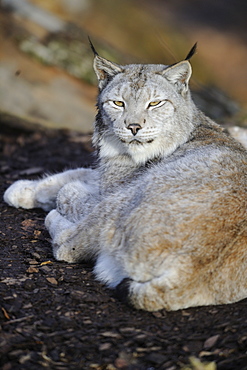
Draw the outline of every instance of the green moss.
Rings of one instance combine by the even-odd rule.
[[[56,66],[67,71],[67,72],[75,77],[86,81],[90,83],[95,83],[95,79],[94,74],[92,70],[92,55],[90,51],[79,41],[74,41],[68,42],[61,40],[52,40],[45,45],[41,43],[37,40],[31,39],[27,39],[20,42],[20,47],[22,51],[28,54],[42,63],[48,65]]]
[[[19,42],[20,49],[43,64],[50,65],[66,70],[70,75],[83,80],[91,84],[96,84],[96,78],[92,66],[92,61],[93,57],[92,52],[88,44],[84,44],[81,40],[69,40],[65,38],[55,37],[45,44],[41,43],[36,39],[28,38]],[[98,47],[98,52],[105,57],[118,63],[120,58],[117,56],[116,52],[111,51],[109,47]]]

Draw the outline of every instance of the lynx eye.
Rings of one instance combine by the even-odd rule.
[[[152,101],[154,102],[150,102],[148,106],[148,108],[151,107],[155,107],[161,104],[163,102],[161,101]]]
[[[124,107],[124,105],[125,107],[124,102],[120,101],[113,101],[114,104],[119,107]]]

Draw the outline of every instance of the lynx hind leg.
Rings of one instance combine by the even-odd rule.
[[[149,311],[156,311],[165,308],[168,310],[177,308],[170,308],[166,302],[164,289],[157,290],[153,285],[153,281],[151,280],[144,282],[138,282],[132,279],[116,260],[113,256],[102,253],[98,257],[94,268],[94,272],[96,279],[107,285],[110,288],[115,289],[115,296],[121,301],[131,305],[138,309],[141,309]]]
[[[209,291],[208,284],[204,284],[203,280],[203,276],[198,275],[196,278],[192,278],[189,272],[184,271],[175,268],[171,276],[166,273],[158,277],[155,277],[147,281],[136,281],[130,277],[123,279],[121,283],[116,288],[116,294],[118,298],[134,306],[135,308],[150,311],[156,311],[161,309],[165,309],[168,311],[183,309],[190,307],[210,305],[216,303],[213,295],[211,291]]]
[[[166,297],[165,287],[159,287],[159,289],[153,285],[153,281],[143,282],[139,282],[135,281],[130,278],[125,278],[116,288],[115,293],[116,297],[123,302],[131,305],[138,309],[149,311],[157,311],[162,309],[166,309],[168,311],[173,310],[177,310],[185,307],[180,306],[175,301],[173,305],[168,304],[168,300]]]
[[[57,211],[63,216],[72,222],[76,222],[83,218],[88,212],[92,204],[96,202],[98,193],[96,189],[86,184],[79,181],[75,181],[64,185],[58,193],[57,198]]]
[[[116,288],[115,293],[116,297],[123,302],[135,307],[135,308],[152,312],[153,311],[157,311],[162,309],[166,309],[167,311],[180,309],[185,307],[180,307],[175,301],[173,305],[168,304],[168,299],[166,297],[165,287],[159,287],[159,290],[154,286],[152,281],[143,282],[139,282],[135,281],[130,278],[124,278],[121,282]]]
[[[114,256],[107,253],[101,252],[98,257],[94,269],[94,273],[99,281],[103,282],[110,288],[115,288],[115,294],[122,302],[128,303],[136,308],[151,311],[156,311],[164,308],[168,310],[175,310],[205,303],[200,294],[200,289],[194,285],[190,286],[190,275],[175,265],[170,267],[168,265],[165,272],[156,278],[154,272],[151,275],[148,266],[137,275],[138,266],[133,272],[126,265],[124,269],[123,263]],[[148,280],[144,277],[145,273],[149,276]]]

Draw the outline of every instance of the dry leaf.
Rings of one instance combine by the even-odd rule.
[[[216,364],[215,362],[206,363],[202,363],[198,358],[194,357],[190,357],[189,359],[190,361],[190,365],[183,367],[183,370],[215,370],[217,369]]]
[[[219,338],[219,337],[218,333],[217,335],[215,335],[211,337],[206,340],[203,347],[206,349],[209,349],[213,347],[216,343]]]
[[[2,307],[2,310],[5,318],[9,320],[10,320],[10,317],[4,307]]]
[[[36,238],[40,236],[41,232],[40,230],[34,230],[34,235]]]
[[[27,219],[23,221],[22,220],[21,224],[22,229],[26,231],[31,228],[33,229],[36,225],[36,222],[34,220],[30,219]]]
[[[47,261],[45,261],[40,264],[40,266],[43,266],[48,264],[52,264],[53,262],[49,260]]]
[[[54,285],[58,285],[58,281],[54,278],[53,277],[50,277],[46,278],[47,281]]]

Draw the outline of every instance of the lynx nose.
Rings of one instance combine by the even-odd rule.
[[[135,136],[140,129],[142,129],[142,126],[141,125],[136,123],[131,123],[133,124],[129,124],[127,127],[127,129],[131,130],[132,134]]]

